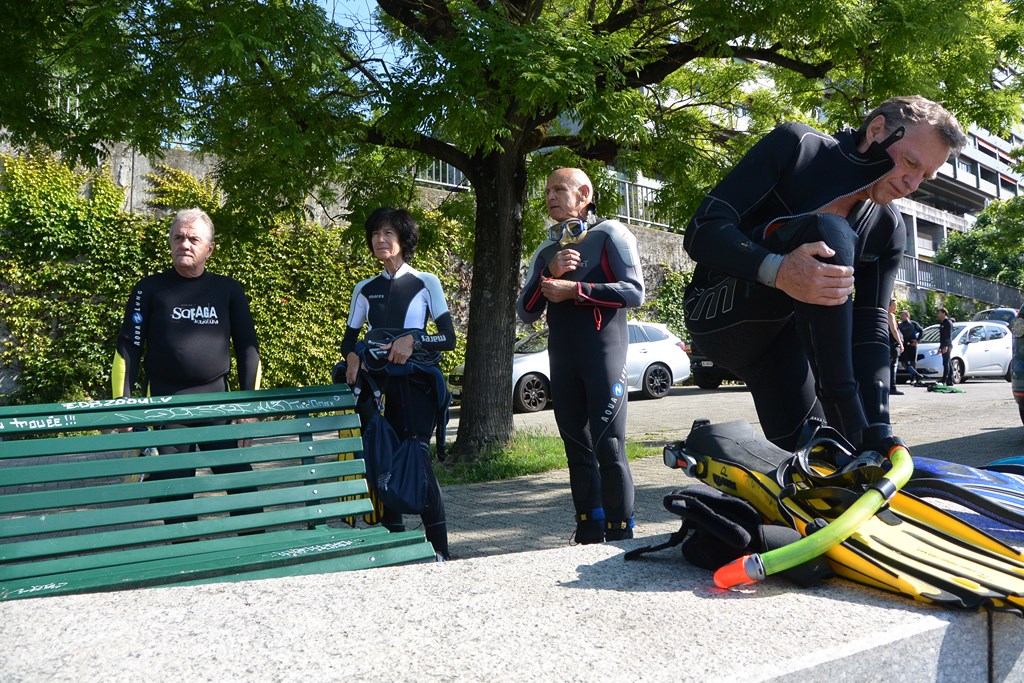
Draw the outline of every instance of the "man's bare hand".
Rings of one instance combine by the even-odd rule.
[[[581,256],[579,252],[573,249],[563,249],[556,253],[548,267],[548,269],[554,278],[559,278],[567,272],[574,271],[579,265],[581,261]]]
[[[824,263],[818,258],[831,258],[835,253],[824,241],[802,245],[784,257],[776,278],[776,287],[791,297],[804,303],[828,306],[842,305],[853,292],[854,279],[854,270],[850,267]]]
[[[575,299],[577,295],[577,283],[573,281],[557,279],[548,279],[541,282],[541,292],[549,301],[555,303]]]

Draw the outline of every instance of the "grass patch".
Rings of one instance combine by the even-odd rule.
[[[500,480],[566,468],[564,445],[560,437],[530,432],[517,432],[509,446],[483,455],[476,463],[435,463],[434,468],[441,486],[447,485],[476,483]],[[626,450],[628,459],[632,460],[661,454],[662,446],[653,446],[638,442],[627,441]]]

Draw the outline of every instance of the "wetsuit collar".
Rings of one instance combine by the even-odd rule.
[[[403,262],[403,263],[395,273],[393,276],[388,273],[387,269],[382,270],[382,275],[387,279],[396,279],[407,273],[412,271],[412,269],[407,262]]]

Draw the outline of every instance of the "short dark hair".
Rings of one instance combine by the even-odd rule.
[[[910,127],[925,123],[932,125],[949,150],[951,155],[958,154],[967,142],[967,138],[957,119],[940,104],[918,95],[913,96],[895,97],[885,101],[868,114],[858,131],[858,139],[863,140],[870,123],[879,115],[885,117],[885,131],[891,133],[901,126]]]
[[[944,307],[940,307],[936,309],[937,311],[947,315],[948,317],[948,312],[946,308]]]
[[[367,244],[371,251],[373,250],[372,235],[386,225],[390,225],[398,234],[399,241],[404,261],[410,261],[413,257],[418,240],[418,227],[416,222],[407,210],[388,207],[382,207],[373,211],[367,218],[365,224],[365,232]]]

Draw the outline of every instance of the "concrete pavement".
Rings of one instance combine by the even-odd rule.
[[[625,565],[622,550],[652,542],[679,525],[660,507],[663,494],[689,480],[664,466],[658,457],[633,463],[637,494],[637,540],[570,548],[567,541],[574,525],[565,470],[500,482],[445,488],[454,561],[326,575],[109,593],[0,603],[0,681],[290,681],[327,680],[380,681],[800,681],[1024,681],[1024,630],[1015,616],[937,609],[836,579],[812,589],[796,589],[775,579],[738,592],[713,589],[709,573],[686,565],[675,550]],[[968,394],[895,397],[894,421],[914,453],[977,462],[1024,451],[1024,432],[1005,381],[966,384]],[[631,438],[679,438],[697,416],[720,420],[754,416],[742,388],[717,394],[682,388],[669,399],[631,404]],[[649,411],[666,427],[654,429],[646,422]],[[525,419],[551,420],[550,413]]]
[[[444,491],[452,553],[459,559],[566,546],[575,527],[566,469],[499,482],[446,487]],[[938,394],[921,388],[903,387],[904,395],[892,397],[893,431],[906,440],[913,454],[978,465],[1003,457],[1024,454],[1024,431],[1008,382],[1001,380],[974,380],[963,385],[964,394]],[[749,394],[741,385],[709,391],[691,387],[676,387],[665,400],[630,402],[626,437],[658,444],[685,437],[694,419],[708,418],[715,422],[737,419],[757,420]],[[665,467],[658,456],[631,463],[636,491],[636,535],[644,537],[670,533],[678,528],[678,518],[664,510],[661,499],[671,490],[694,482],[678,471]],[[516,428],[557,435],[552,410],[514,416]],[[456,410],[449,428],[449,439],[455,439],[458,423]]]

